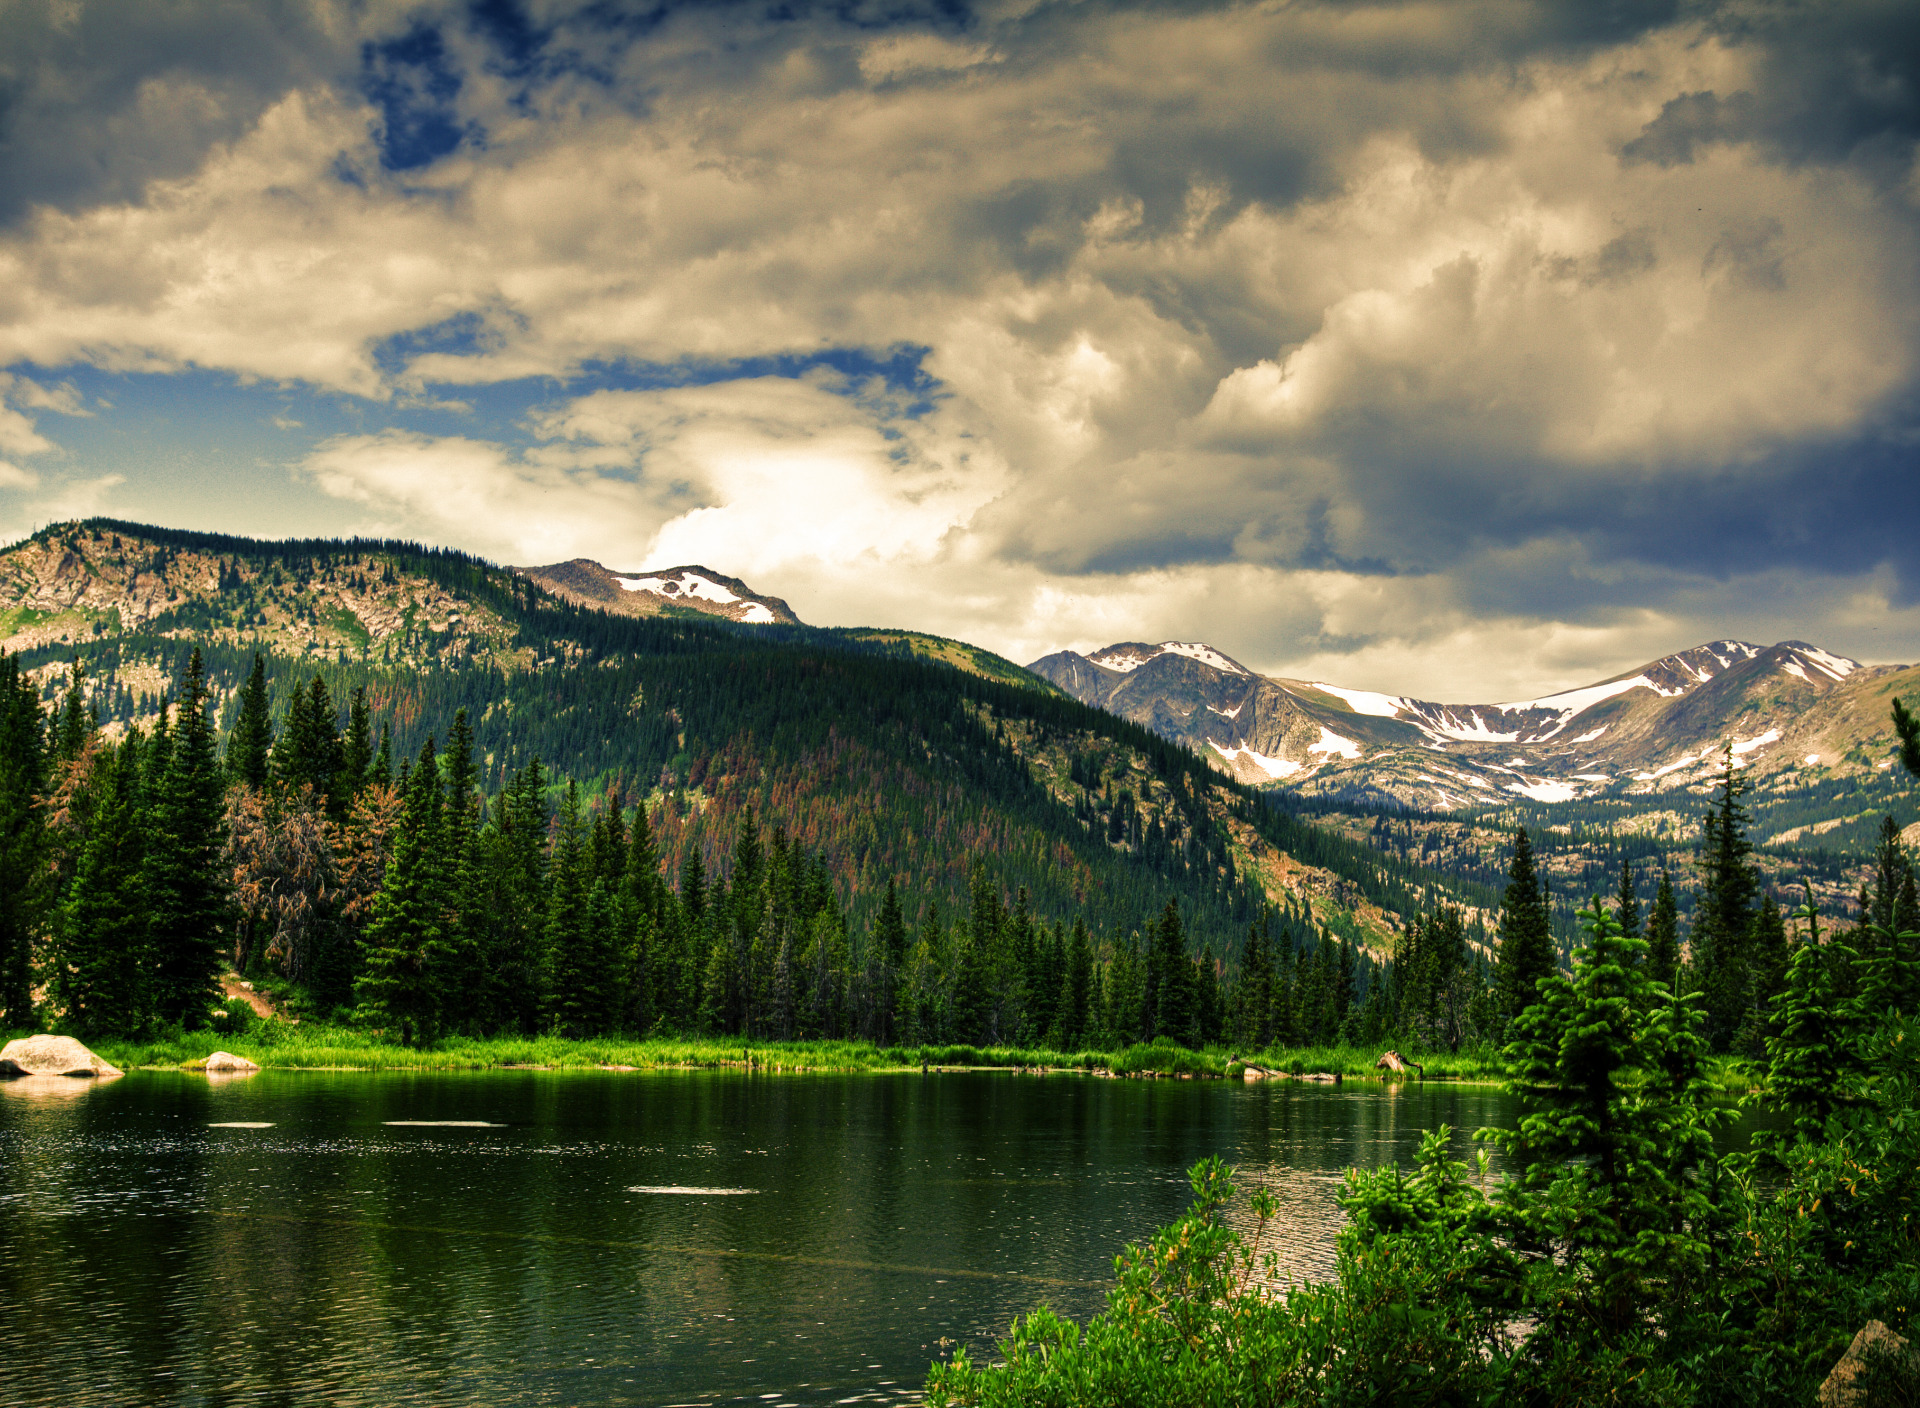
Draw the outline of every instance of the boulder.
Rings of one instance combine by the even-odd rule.
[[[210,1073],[225,1072],[257,1072],[261,1067],[244,1057],[217,1050],[206,1058],[201,1068]]]
[[[124,1073],[100,1058],[73,1037],[39,1034],[10,1041],[0,1051],[0,1077],[43,1076],[115,1077]]]
[[[1857,1381],[1867,1372],[1869,1357],[1898,1356],[1906,1360],[1907,1375],[1920,1377],[1920,1357],[1908,1350],[1907,1340],[1876,1319],[1870,1322],[1857,1334],[1821,1386],[1818,1400],[1822,1408],[1871,1408],[1878,1400],[1871,1386]]]

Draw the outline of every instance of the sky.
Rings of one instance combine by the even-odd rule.
[[[526,565],[588,556],[622,572],[698,563],[785,598],[812,624],[906,626],[972,641],[1019,660],[1128,640],[1206,640],[1262,672],[1447,700],[1525,699],[1715,638],[1802,639],[1873,662],[1920,659],[1920,8],[1908,0],[1138,4],[1085,0],[755,0],[751,3],[318,0],[0,0],[0,541],[83,514],[262,536],[396,534]]]

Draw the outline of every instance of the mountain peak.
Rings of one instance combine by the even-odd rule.
[[[1119,673],[1130,673],[1153,660],[1169,654],[1184,657],[1229,674],[1252,676],[1253,672],[1204,642],[1165,641],[1155,644],[1124,642],[1111,645],[1084,658],[1101,668]]]
[[[746,624],[799,624],[799,619],[784,600],[754,592],[744,582],[695,563],[629,574],[614,572],[592,559],[578,558],[563,563],[512,569],[557,595],[580,604],[627,615],[656,615],[668,610],[689,610]]]

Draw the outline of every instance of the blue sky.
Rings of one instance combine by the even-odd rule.
[[[394,531],[523,563],[585,554],[625,570],[696,560],[788,598],[809,621],[912,625],[1021,657],[1124,639],[1205,638],[1261,669],[1438,698],[1528,697],[1715,637],[1802,638],[1873,660],[1919,658],[1920,22],[1910,5],[1455,3],[840,5],[86,1],[8,6],[0,25],[0,538],[83,512],[265,535]]]

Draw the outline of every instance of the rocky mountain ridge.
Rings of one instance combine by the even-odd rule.
[[[1078,698],[1191,744],[1244,782],[1284,786],[1312,796],[1441,810],[1496,805],[1516,797],[1543,803],[1610,798],[1645,798],[1702,787],[1719,765],[1726,745],[1756,780],[1789,776],[1798,782],[1885,774],[1891,767],[1890,697],[1920,695],[1920,671],[1911,666],[1870,666],[1801,641],[1784,641],[1770,647],[1725,638],[1682,651],[1592,685],[1526,700],[1495,704],[1450,704],[1308,681],[1261,676],[1211,646],[1189,642],[1119,643],[1088,655],[1065,651],[1034,662],[1027,668]]]
[[[802,624],[785,600],[753,592],[744,582],[699,565],[684,565],[653,571],[628,574],[617,573],[590,559],[580,558],[557,564],[510,569],[564,599],[619,614],[647,616],[686,610],[746,624]]]

